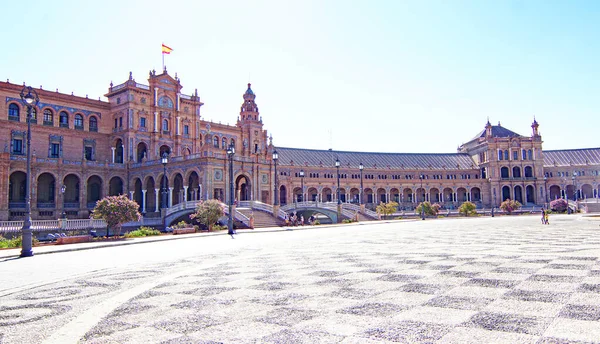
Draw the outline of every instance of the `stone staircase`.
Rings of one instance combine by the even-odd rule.
[[[254,228],[276,227],[280,227],[284,225],[283,221],[279,219],[274,217],[270,214],[262,211],[256,210],[249,208],[237,208],[238,211],[248,217],[252,215],[254,216]]]

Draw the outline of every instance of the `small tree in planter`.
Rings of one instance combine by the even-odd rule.
[[[474,203],[467,201],[463,203],[462,203],[458,210],[460,214],[462,214],[465,216],[475,215],[477,214],[476,210],[476,206]]]
[[[564,212],[566,211],[568,207],[568,203],[565,199],[561,198],[560,198],[552,201],[551,201],[549,206],[552,211],[555,212]]]
[[[190,218],[196,220],[200,223],[208,227],[209,232],[213,229],[213,226],[224,214],[223,204],[217,200],[212,200],[200,201],[196,207],[196,212],[190,215]]]
[[[121,228],[122,224],[133,221],[138,221],[142,218],[139,212],[139,206],[136,201],[130,200],[126,195],[120,195],[118,196],[109,196],[102,199],[97,202],[95,207],[92,212],[91,217],[95,219],[103,219],[107,224],[107,235],[110,228],[118,236],[120,236]]]
[[[501,203],[500,208],[507,213],[510,214],[514,211],[515,211],[521,208],[521,203],[515,200],[507,199],[505,201]]]
[[[430,202],[425,201],[420,203],[415,210],[416,214],[421,214],[422,208],[425,214],[425,215],[432,216],[437,216],[438,213],[440,208],[441,208],[440,204],[435,203],[431,204]]]
[[[384,218],[388,216],[393,214],[397,210],[398,204],[397,202],[391,201],[392,202],[384,203],[380,203],[377,207],[376,209],[377,213],[384,216]]]

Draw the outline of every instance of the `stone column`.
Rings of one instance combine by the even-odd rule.
[[[188,201],[187,196],[187,194],[188,186],[183,186],[184,193],[183,194],[183,201],[186,202]]]
[[[157,212],[158,211],[159,201],[159,195],[160,189],[155,189],[155,207],[154,212]]]
[[[174,189],[173,187],[169,187],[168,200],[168,206],[169,208],[172,207],[173,195],[173,189]]]
[[[130,200],[133,200],[134,192],[135,191],[129,191],[130,195]]]
[[[115,153],[116,149],[115,147],[111,147],[112,155],[112,163],[115,163]]]
[[[142,213],[145,213],[146,211],[146,196],[147,190],[142,190]]]

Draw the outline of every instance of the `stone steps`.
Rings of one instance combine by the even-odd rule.
[[[283,221],[277,219],[270,214],[262,211],[255,210],[248,208],[237,208],[238,211],[248,217],[252,215],[254,216],[254,228],[277,227],[283,226]]]

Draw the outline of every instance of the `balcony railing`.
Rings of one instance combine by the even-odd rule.
[[[18,116],[10,116],[9,114],[8,118],[10,121],[14,121],[18,122],[20,121],[20,117]]]
[[[76,125],[74,127],[75,130],[84,130],[84,127],[81,125],[82,126]]]
[[[63,206],[66,209],[74,209],[79,208],[80,205],[79,202],[65,202]]]
[[[9,209],[25,209],[26,207],[26,202],[22,201],[24,202],[9,202]]]
[[[50,209],[52,209],[56,208],[56,204],[53,202],[37,202],[37,208]]]
[[[92,132],[98,132],[98,127],[94,127],[90,126],[89,131]]]
[[[58,125],[62,128],[69,128],[69,124],[67,123],[61,123]]]
[[[53,126],[53,121],[43,121],[43,125],[46,126]]]

